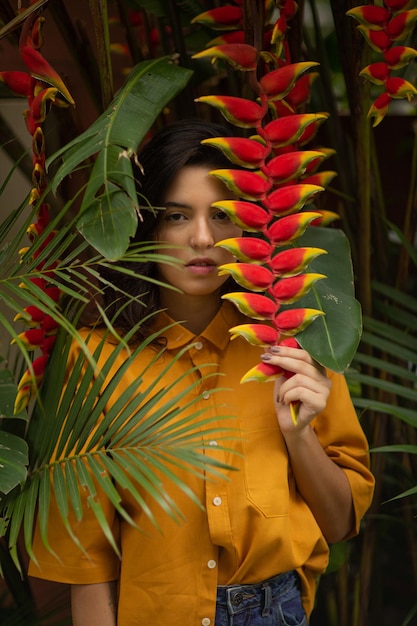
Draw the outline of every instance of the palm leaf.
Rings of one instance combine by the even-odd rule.
[[[63,331],[59,336],[49,367],[49,373],[41,390],[41,397],[30,423],[27,437],[32,450],[29,476],[23,489],[6,503],[5,517],[10,519],[9,532],[11,554],[17,562],[16,544],[22,523],[26,548],[33,559],[32,544],[34,509],[37,503],[42,540],[48,548],[47,527],[51,493],[53,493],[64,524],[76,544],[81,547],[71,528],[70,519],[73,514],[78,521],[83,517],[83,506],[79,491],[87,490],[87,499],[104,533],[114,549],[118,550],[97,495],[98,491],[105,493],[115,508],[130,523],[134,522],[123,508],[114,481],[131,494],[155,525],[156,519],[152,507],[146,504],[141,490],[178,523],[181,519],[181,512],[168,494],[161,478],[170,481],[201,506],[189,486],[178,477],[178,469],[185,469],[202,477],[208,472],[224,476],[223,470],[232,468],[203,453],[202,435],[232,436],[230,429],[213,427],[218,418],[206,418],[204,410],[182,415],[186,411],[191,411],[199,396],[183,405],[184,399],[195,396],[195,388],[201,381],[185,384],[186,373],[170,386],[164,386],[163,382],[169,370],[182,355],[177,355],[145,389],[140,380],[129,386],[103,416],[103,408],[109,401],[124,374],[138,356],[157,335],[152,335],[128,354],[112,378],[103,386],[104,380],[122,351],[126,351],[126,343],[116,344],[113,353],[98,370],[96,365],[104,346],[108,331],[92,354],[85,354],[89,347],[84,344],[66,382],[66,365],[71,339]],[[55,460],[54,449],[59,460]]]

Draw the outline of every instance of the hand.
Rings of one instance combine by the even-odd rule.
[[[262,360],[280,367],[286,371],[289,375],[278,376],[274,386],[274,400],[278,421],[283,434],[300,432],[310,423],[313,418],[325,408],[331,388],[331,383],[327,376],[324,368],[320,365],[303,349],[277,346],[268,349],[262,356]],[[290,410],[290,403],[299,403],[297,423],[293,422]]]

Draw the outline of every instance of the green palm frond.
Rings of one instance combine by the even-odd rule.
[[[219,430],[213,423],[219,419],[207,417],[204,409],[197,410],[194,404],[202,398],[196,392],[200,379],[188,385],[185,381],[190,372],[186,372],[170,385],[164,385],[165,376],[184,352],[179,352],[147,386],[143,388],[143,376],[165,349],[155,350],[154,356],[139,379],[130,384],[114,403],[109,402],[124,375],[141,352],[156,338],[156,333],[126,354],[126,343],[116,343],[112,353],[98,370],[97,364],[109,333],[105,333],[97,348],[88,356],[85,343],[66,381],[66,364],[72,339],[62,332],[58,340],[40,396],[30,423],[27,438],[32,452],[27,482],[22,490],[9,499],[5,508],[5,518],[10,520],[8,532],[11,552],[17,562],[16,544],[22,524],[27,552],[32,556],[32,540],[35,508],[39,511],[39,524],[44,543],[48,546],[47,527],[51,496],[55,498],[62,519],[74,541],[79,545],[69,523],[72,515],[78,520],[82,518],[83,506],[80,493],[86,489],[88,503],[114,549],[118,550],[96,491],[103,492],[122,517],[129,523],[134,523],[122,505],[116,483],[136,500],[148,517],[157,525],[153,508],[145,502],[144,493],[160,508],[179,523],[182,513],[166,491],[165,480],[171,482],[201,506],[192,489],[178,476],[178,470],[186,470],[203,478],[206,472],[224,477],[224,469],[233,469],[204,453],[203,436],[215,434],[217,439],[233,437],[233,432],[226,425]],[[120,360],[121,364],[109,380],[109,373]],[[119,357],[122,353],[127,355],[122,361]]]
[[[384,321],[365,317],[361,348],[356,355],[348,375],[349,382],[358,388],[359,393],[352,394],[355,406],[362,411],[370,409],[396,417],[413,426],[417,426],[417,416],[415,408],[417,404],[417,319],[415,315],[417,308],[417,299],[394,288],[378,283],[374,283],[375,307],[379,314],[384,316]],[[360,391],[364,387],[373,391],[363,396]]]

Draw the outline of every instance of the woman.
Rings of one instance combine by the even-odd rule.
[[[368,466],[367,443],[352,406],[344,378],[319,366],[304,350],[284,347],[261,350],[238,338],[231,342],[229,328],[248,320],[220,296],[230,287],[230,279],[218,275],[217,267],[232,260],[228,252],[214,244],[223,239],[240,236],[242,232],[212,203],[232,196],[219,180],[209,176],[210,170],[231,165],[220,152],[200,144],[203,139],[226,134],[223,128],[196,121],[182,121],[164,129],[141,151],[141,193],[153,207],[165,207],[160,211],[144,210],[137,239],[164,242],[163,252],[178,260],[178,264],[150,263],[146,269],[147,275],[165,285],[126,278],[121,290],[139,297],[125,308],[114,293],[107,292],[108,316],[120,311],[116,323],[126,332],[146,316],[136,340],[164,327],[162,355],[157,359],[158,345],[148,346],[123,381],[122,389],[141,375],[144,385],[155,379],[167,361],[177,359],[163,385],[167,386],[187,372],[187,382],[196,382],[197,405],[218,419],[219,429],[226,425],[234,430],[225,450],[213,437],[205,442],[210,454],[233,468],[220,477],[211,476],[206,480],[179,469],[179,476],[189,484],[201,507],[172,485],[166,487],[185,518],[179,525],[163,512],[156,511],[158,530],[141,508],[121,490],[122,502],[141,530],[120,519],[105,498],[102,503],[122,552],[121,562],[103,535],[92,512],[73,528],[89,555],[78,551],[58,520],[49,526],[49,541],[59,560],[44,549],[38,536],[35,540],[35,552],[39,565],[31,564],[30,575],[72,584],[73,626],[157,626],[169,623],[173,626],[298,626],[307,624],[313,605],[317,579],[327,566],[329,544],[355,535],[372,498],[373,479]],[[262,359],[294,373],[292,378],[279,378],[273,385],[240,384],[241,376]],[[298,422],[294,426],[289,409],[290,402],[299,402]],[[102,336],[97,329],[90,339],[93,349]],[[109,342],[101,356],[103,363],[114,346]],[[153,318],[150,313],[164,309]]]

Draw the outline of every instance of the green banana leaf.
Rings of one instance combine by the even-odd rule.
[[[61,157],[62,162],[53,179],[52,189],[55,193],[63,179],[77,168],[86,160],[95,157],[94,164],[84,194],[77,225],[84,238],[105,257],[111,259],[120,258],[127,249],[130,238],[136,231],[139,208],[131,159],[161,110],[185,87],[193,72],[175,64],[171,58],[164,57],[140,63],[131,71],[124,86],[116,95],[108,109],[92,124],[90,128],[54,154],[48,161],[47,166]]]
[[[327,253],[316,258],[309,265],[309,271],[325,274],[327,279],[319,280],[306,295],[288,308],[308,307],[322,311],[326,314],[317,318],[303,331],[296,336],[303,348],[309,352],[319,363],[333,371],[344,372],[351,362],[355,354],[360,340],[362,328],[361,306],[354,296],[354,283],[349,242],[344,233],[339,229],[310,227],[302,237],[298,239],[297,246],[311,246],[325,249]]]

